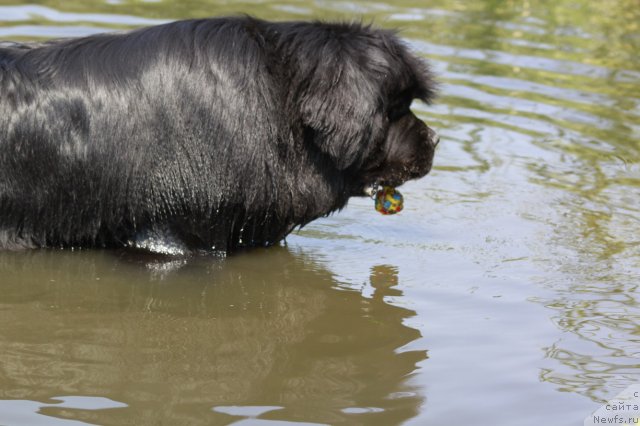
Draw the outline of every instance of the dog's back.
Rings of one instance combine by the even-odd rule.
[[[256,40],[246,28],[254,22],[247,18],[224,18],[207,20],[184,21],[127,32],[40,43],[3,43],[0,47],[0,248],[63,246],[128,246],[140,235],[160,233],[178,234],[193,247],[225,249],[243,228],[248,209],[272,209],[267,189],[282,184],[242,173],[245,168],[265,176],[267,166],[275,170],[276,164],[267,165],[261,156],[278,156],[268,144],[283,139],[271,133],[279,119],[266,72],[264,52],[256,46]],[[264,236],[256,232],[256,238],[276,242],[291,225],[269,226],[275,214],[268,220],[251,218],[265,227]],[[268,100],[270,109],[256,101],[260,98]],[[215,214],[223,205],[228,215]],[[232,159],[244,168],[231,167]],[[282,179],[282,174],[272,174],[272,179]],[[231,190],[229,181],[241,189]],[[230,191],[222,201],[221,191]]]

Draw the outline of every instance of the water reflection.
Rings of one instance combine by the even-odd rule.
[[[47,406],[45,414],[92,423],[195,424],[207,418],[223,424],[239,418],[211,408],[223,406],[274,406],[283,408],[265,414],[264,418],[299,420],[331,424],[360,415],[377,416],[382,424],[397,424],[416,415],[422,399],[405,380],[426,357],[425,351],[404,351],[399,349],[419,337],[419,332],[402,324],[415,312],[385,303],[385,295],[399,295],[396,268],[386,265],[373,268],[371,279],[376,295],[365,299],[359,292],[339,289],[331,274],[301,254],[282,248],[266,249],[223,260],[200,258],[181,264],[164,265],[157,260],[136,255],[99,252],[0,253],[0,323],[5,325],[0,331],[0,399],[46,400],[60,394],[103,397],[127,403],[127,408],[94,411]],[[9,414],[22,406],[6,404]]]
[[[47,415],[49,408],[53,407],[57,410],[63,409],[80,410],[101,410],[126,407],[126,404],[100,397],[68,396],[50,398],[52,402],[43,402],[24,400],[0,400],[0,421],[3,425],[18,426],[49,426],[88,425],[88,423],[61,418],[57,418]]]
[[[545,348],[546,356],[558,363],[541,370],[541,379],[558,385],[558,389],[578,392],[603,403],[611,396],[608,388],[623,388],[637,381],[637,375],[640,368],[640,333],[638,309],[638,282],[625,281],[624,277],[612,275],[584,276],[584,280],[563,288],[558,288],[549,283],[554,288],[556,296],[552,298],[532,298],[538,302],[553,310],[552,319],[558,328],[566,332],[564,337]],[[582,275],[587,275],[591,269],[586,268]]]

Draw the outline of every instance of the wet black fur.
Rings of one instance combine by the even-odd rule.
[[[413,97],[430,102],[434,88],[426,64],[409,53],[393,32],[362,25],[296,22],[273,23],[245,17],[181,21],[119,34],[108,34],[36,44],[0,44],[0,248],[136,246],[137,235],[148,234],[174,239],[192,250],[232,250],[245,246],[274,244],[295,228],[345,206],[350,196],[362,195],[364,185],[377,181],[396,185],[429,172],[435,144],[433,132],[408,110]]]

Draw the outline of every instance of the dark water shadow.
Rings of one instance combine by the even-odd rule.
[[[406,351],[401,348],[421,336],[418,331],[402,324],[415,312],[385,302],[385,295],[402,295],[395,287],[398,270],[388,265],[373,267],[371,281],[376,293],[369,299],[357,291],[341,289],[331,273],[304,255],[285,248],[271,248],[228,258],[161,259],[101,252],[62,252],[0,253],[0,398],[7,415],[20,415],[25,402],[42,401],[39,414],[102,424],[226,424],[242,418],[225,414],[219,407],[273,406],[279,408],[262,415],[261,419],[325,423],[358,423],[373,420],[382,424],[398,424],[415,416],[425,398],[408,382],[418,362],[426,359],[426,351]],[[74,409],[55,407],[55,396],[104,398],[128,405],[123,408],[96,409],[89,404]]]

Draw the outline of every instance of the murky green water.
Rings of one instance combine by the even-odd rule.
[[[406,209],[397,217],[380,217],[367,200],[354,200],[344,212],[312,224],[287,240],[287,246],[255,251],[230,258],[167,262],[114,251],[0,253],[0,425],[151,424],[293,424],[577,425],[600,404],[640,378],[640,4],[637,0],[601,1],[422,1],[383,2],[301,1],[220,2],[44,1],[0,3],[0,39],[32,39],[81,35],[157,23],[180,18],[244,12],[271,19],[340,18],[362,17],[385,27],[397,27],[414,50],[432,61],[442,83],[442,96],[432,109],[416,103],[413,108],[442,135],[433,174],[403,187]]]

